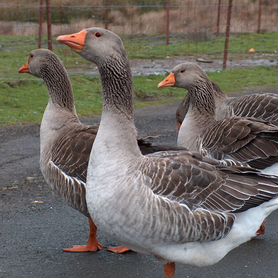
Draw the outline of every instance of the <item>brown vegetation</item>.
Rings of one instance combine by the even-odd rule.
[[[120,34],[132,35],[139,34],[163,34],[165,31],[165,11],[162,5],[154,7],[132,6],[126,6],[131,3],[139,3],[143,1],[115,0],[117,1],[101,0],[52,0],[53,10],[60,8],[60,16],[63,17],[67,11],[64,7],[72,7],[74,14],[70,19],[69,24],[53,23],[53,35],[64,33],[77,31],[85,27],[96,26],[105,26],[114,31]],[[201,34],[205,39],[215,33],[216,27],[217,0],[177,0],[171,2],[172,7],[170,14],[170,29],[171,33],[180,33],[190,35]],[[232,15],[231,32],[236,33],[241,33],[256,32],[257,27],[258,9],[258,1],[250,0],[234,1]],[[0,34],[25,35],[36,35],[38,27],[36,22],[32,23],[28,22],[8,21],[0,21],[1,28]],[[261,27],[263,31],[271,32],[276,31],[277,21],[277,4],[276,0],[265,0],[263,3]],[[0,2],[0,11],[7,6],[16,8],[25,7],[23,12],[37,15],[38,11],[38,1],[34,0],[10,0]],[[220,32],[224,32],[226,19],[227,0],[222,1],[220,24]],[[114,6],[109,8],[103,5],[111,3],[115,5],[120,4],[120,9]],[[85,8],[86,12],[86,16],[81,15]],[[163,3],[163,1],[155,1],[158,3]]]

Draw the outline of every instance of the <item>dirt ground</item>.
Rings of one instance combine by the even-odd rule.
[[[63,203],[58,197],[54,196],[43,180],[39,170],[39,126],[24,126],[20,127],[0,129],[0,218],[0,278],[17,278],[30,277],[43,278],[110,277],[135,277],[154,278],[163,277],[163,268],[161,262],[150,256],[141,255],[133,252],[123,255],[115,255],[104,250],[96,253],[77,254],[63,253],[62,249],[75,244],[84,244],[87,239],[88,228],[86,218]],[[278,231],[277,222],[278,212],[274,212],[267,220],[267,231],[263,238],[253,240],[232,251],[219,263],[211,267],[199,268],[177,264],[176,278],[238,278],[247,277],[268,278],[277,277],[278,273],[277,257],[278,245]],[[166,143],[175,143],[176,136],[175,129],[175,105],[165,107],[147,108],[136,112],[136,123],[140,136],[151,135],[161,135],[156,141]],[[100,240],[105,246],[117,244],[108,238],[99,235]],[[97,123],[100,119],[87,119],[86,123]]]
[[[197,62],[196,57],[190,56],[184,57],[165,57],[165,59],[156,59],[152,60],[150,59],[130,60],[130,64],[133,76],[163,75],[167,72],[170,72],[172,68],[181,63],[188,62],[192,62],[197,63],[207,72],[221,71],[223,64],[223,60],[218,60],[216,59],[212,60],[209,58],[202,58],[200,55],[199,59],[201,59],[206,62]],[[251,56],[247,59],[235,60],[229,59],[227,66],[229,69],[242,68],[246,67],[247,68],[259,66],[277,66],[277,54],[269,54],[265,55],[261,54],[256,54]],[[79,68],[69,69],[69,74],[83,74],[91,76],[97,76],[98,74],[97,68],[93,65],[90,65],[88,69],[86,68]]]

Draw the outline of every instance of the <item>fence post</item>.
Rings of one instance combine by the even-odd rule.
[[[106,29],[108,29],[109,26],[108,21],[108,7],[104,7],[105,11],[104,12],[105,28]]]
[[[166,45],[169,45],[170,40],[169,36],[170,38],[170,10],[169,1],[166,1],[165,5],[166,19]]]
[[[112,4],[110,0],[103,0],[102,3],[104,10],[105,11],[101,14],[103,14],[104,24],[104,28],[107,29],[109,28],[109,19],[110,9],[111,9],[110,7]]]
[[[258,12],[258,20],[257,33],[260,33],[261,31],[261,21],[262,7],[262,0],[259,0],[258,5],[259,3]]]
[[[232,6],[232,1],[234,0],[229,0],[228,5],[227,15],[226,32],[225,44],[224,49],[223,66],[223,70],[226,69],[227,65],[228,53],[229,49],[230,33],[230,24],[231,20]]]
[[[41,48],[42,44],[42,32],[43,16],[43,4],[44,0],[40,0],[39,5],[39,23],[38,38],[38,48]]]
[[[53,49],[52,44],[52,33],[51,29],[52,25],[51,20],[51,7],[50,0],[46,0],[47,17],[47,27],[48,43],[48,49],[51,50]]]
[[[217,15],[217,21],[216,25],[217,23],[216,30],[216,35],[219,35],[219,29],[220,23],[220,19],[221,5],[221,0],[218,0],[218,4]]]

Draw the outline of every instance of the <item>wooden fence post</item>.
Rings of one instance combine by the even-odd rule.
[[[102,3],[104,10],[104,12],[102,14],[104,21],[104,28],[107,29],[109,28],[109,20],[111,9],[110,5],[111,6],[112,5],[111,0],[103,0]]]
[[[261,31],[261,21],[262,7],[262,0],[259,0],[258,5],[259,3],[258,12],[258,22],[257,29],[257,33],[260,33]]]
[[[47,17],[47,27],[48,43],[48,49],[51,50],[53,49],[52,44],[52,33],[51,26],[52,28],[51,17],[51,5],[50,0],[46,0]]]
[[[43,15],[43,4],[44,0],[40,0],[39,5],[39,23],[38,38],[38,48],[41,48],[42,44],[42,27],[44,18]]]
[[[228,5],[227,15],[226,32],[225,44],[224,49],[223,66],[223,70],[226,69],[227,65],[228,53],[229,49],[230,33],[231,13],[232,15],[232,1],[234,0],[229,0]]]
[[[216,35],[219,35],[220,18],[221,8],[221,0],[218,0],[218,4],[217,15],[217,21],[216,25],[217,23],[216,30]]]
[[[166,1],[165,5],[166,19],[166,45],[169,45],[170,41],[170,10],[169,1]]]

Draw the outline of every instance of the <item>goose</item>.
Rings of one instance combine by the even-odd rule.
[[[160,82],[158,87],[162,88],[170,84],[176,87],[181,87],[188,90],[188,110],[179,131],[177,141],[178,145],[188,148],[190,150],[199,151],[206,155],[219,159],[236,160],[247,164],[262,171],[266,174],[272,174],[277,175],[278,171],[278,127],[270,123],[263,119],[246,117],[233,116],[231,111],[231,115],[219,120],[219,114],[224,111],[228,111],[224,105],[220,106],[219,102],[215,98],[216,91],[220,92],[214,84],[209,79],[205,72],[196,63],[185,63],[175,67],[169,77]],[[171,78],[176,81],[171,82]]]
[[[85,196],[85,187],[88,163],[90,152],[98,130],[98,126],[90,126],[81,123],[76,113],[71,83],[65,68],[56,54],[49,50],[45,49],[37,49],[30,52],[28,63],[23,66],[19,69],[19,73],[29,73],[44,80],[48,88],[49,100],[42,119],[40,131],[40,167],[45,180],[57,194],[63,198],[70,206],[76,209],[88,218],[90,231],[88,241],[86,246],[75,246],[63,250],[66,252],[93,252],[102,249],[102,245],[98,241],[96,237],[97,227],[88,212]],[[163,146],[156,146],[151,144],[142,139],[138,139],[138,143],[142,152],[147,153],[163,149]],[[117,253],[123,253],[129,250],[121,245],[117,247],[111,247],[107,250]]]
[[[235,116],[248,117],[255,117],[253,118],[264,120],[278,126],[278,95],[269,93],[265,94],[254,94],[237,97],[227,97],[221,90],[218,85],[211,81],[213,88],[213,95],[216,107],[215,108],[216,119],[221,120],[227,117]],[[176,84],[182,84],[182,79],[186,78],[187,73],[182,69],[187,67],[187,63],[181,63],[174,68],[171,72],[163,81],[159,83],[159,88],[172,87],[176,86]],[[185,97],[179,105],[176,111],[176,122],[178,131],[184,119],[189,107],[189,97],[186,95]],[[183,88],[182,85],[178,85]]]
[[[153,255],[164,261],[164,273],[168,278],[174,275],[176,262],[200,266],[210,265],[218,262],[231,250],[254,237],[263,220],[273,211],[278,208],[278,177],[265,177],[252,172],[244,172],[233,167],[219,167],[215,160],[204,157],[197,153],[188,151],[163,151],[147,155],[143,155],[137,145],[132,100],[132,81],[129,63],[122,41],[118,35],[104,28],[92,27],[73,34],[59,36],[56,40],[66,45],[84,58],[96,64],[99,70],[103,89],[103,109],[99,128],[89,160],[86,188],[86,198],[89,212],[100,230],[115,238],[133,250]],[[116,141],[108,140],[112,135]]]

